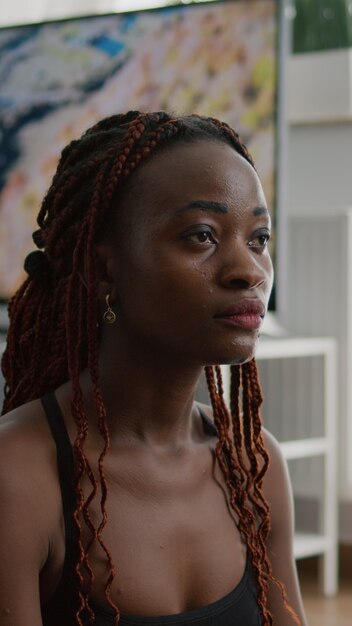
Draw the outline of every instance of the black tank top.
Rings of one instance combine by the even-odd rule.
[[[73,515],[76,504],[74,485],[74,461],[72,448],[61,411],[53,392],[42,398],[42,402],[57,449],[57,460],[62,500],[65,530],[65,557],[61,579],[58,586],[50,600],[42,606],[42,616],[43,626],[76,626],[75,616],[78,605],[78,598],[74,570],[77,557],[77,538]],[[148,617],[121,612],[119,626],[256,626],[260,626],[261,620],[257,600],[257,591],[250,560],[247,556],[246,568],[241,580],[234,590],[219,600],[204,607],[183,613],[164,616]],[[114,622],[114,613],[110,607],[90,599],[90,604],[95,613],[94,626],[112,626]],[[209,434],[216,434],[216,428],[206,415],[201,414],[205,431]],[[88,626],[89,622],[88,616],[83,617],[83,623]]]

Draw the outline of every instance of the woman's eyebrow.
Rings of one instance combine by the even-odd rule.
[[[229,213],[229,208],[227,204],[213,201],[201,200],[194,200],[181,207],[176,210],[176,215],[181,215],[189,211],[194,210],[211,211],[216,213],[225,214]],[[269,215],[268,209],[264,206],[263,206],[253,208],[253,215],[256,217],[263,215]]]
[[[229,206],[225,203],[221,203],[212,201],[200,200],[195,200],[183,206],[176,210],[176,215],[180,215],[188,211],[192,210],[196,210],[211,211],[217,213],[225,214],[229,212]]]
[[[261,207],[257,207],[253,209],[253,214],[255,217],[263,215],[269,215],[269,212],[267,208],[263,206]]]

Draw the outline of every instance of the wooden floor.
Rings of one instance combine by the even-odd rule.
[[[336,596],[332,598],[325,598],[318,589],[315,581],[307,581],[302,584],[302,590],[305,609],[309,626],[352,626],[352,584],[341,584],[341,588]]]
[[[319,587],[318,580],[317,562],[308,563],[300,562],[298,567],[302,593],[308,622],[308,626],[352,626],[352,560],[348,560],[344,562],[340,575],[339,588],[337,595],[329,599],[323,595]]]

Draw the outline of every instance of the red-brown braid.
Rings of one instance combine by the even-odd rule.
[[[216,455],[223,471],[230,496],[230,503],[235,512],[238,519],[238,528],[249,551],[253,569],[256,575],[258,586],[258,603],[262,618],[262,623],[266,625],[272,624],[272,618],[267,608],[267,594],[268,588],[266,572],[262,565],[263,554],[261,542],[257,541],[258,525],[256,519],[259,514],[255,506],[255,497],[251,495],[252,483],[252,477],[244,462],[240,464],[235,454],[235,443],[232,439],[231,419],[224,402],[220,371],[216,368],[217,385],[215,385],[215,378],[211,368],[207,367],[206,372],[212,405],[214,413],[214,422],[219,432],[219,440],[216,450]],[[227,413],[227,420],[221,419],[222,423],[218,424],[218,415]],[[241,476],[240,480],[233,481],[238,472]],[[240,422],[235,425],[242,431],[243,426]],[[225,421],[227,425],[225,429],[223,426]]]
[[[259,382],[256,364],[254,359],[241,366],[231,366],[231,383],[230,400],[234,425],[233,432],[236,450],[241,443],[241,439],[236,445],[236,438],[243,428],[246,455],[249,461],[249,467],[247,487],[249,499],[255,510],[258,517],[258,527],[256,539],[258,543],[261,561],[258,573],[259,578],[263,575],[263,588],[267,590],[269,581],[278,586],[282,596],[284,604],[296,624],[300,624],[299,619],[288,603],[285,589],[282,583],[272,575],[272,570],[270,562],[267,556],[266,543],[270,530],[270,512],[269,507],[263,496],[261,489],[263,479],[269,465],[269,457],[263,443],[260,413],[263,397]],[[242,461],[241,465],[246,469],[239,449],[238,456]],[[242,399],[242,418],[240,414],[240,395]],[[258,565],[253,562],[255,569]],[[261,614],[264,620],[264,613]]]

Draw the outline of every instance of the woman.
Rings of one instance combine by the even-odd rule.
[[[10,328],[2,366],[7,385],[0,437],[1,554],[0,559],[0,623],[7,626],[106,625],[236,625],[241,626],[306,624],[292,556],[292,502],[286,468],[275,440],[261,429],[259,409],[262,400],[253,355],[272,284],[272,266],[267,246],[270,235],[270,221],[262,188],[248,152],[235,132],[218,120],[196,116],[173,117],[163,112],[143,114],[134,111],[104,119],[63,150],[56,174],[38,215],[39,228],[32,237],[40,250],[30,254],[24,263],[29,276],[9,304]],[[197,384],[205,365],[212,407],[201,406],[194,401]],[[232,364],[231,411],[225,406],[219,364]]]

